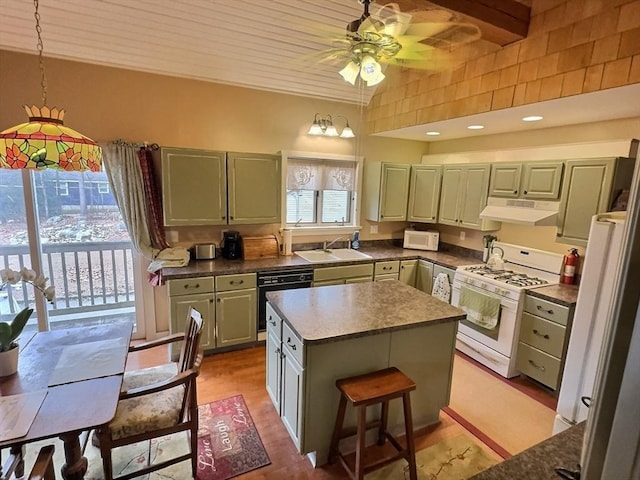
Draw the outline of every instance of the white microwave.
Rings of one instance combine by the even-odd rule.
[[[407,229],[404,233],[404,239],[403,248],[424,250],[437,251],[439,242],[439,232],[433,231],[420,231]]]

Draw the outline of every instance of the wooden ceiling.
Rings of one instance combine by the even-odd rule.
[[[66,0],[40,0],[40,12],[45,56],[240,86],[352,103],[368,104],[376,87],[362,89],[351,86],[338,75],[339,64],[318,62],[318,53],[331,47],[328,32],[343,32],[346,24],[362,14],[362,4],[357,0]],[[502,45],[525,37],[529,7],[524,1],[504,0],[396,0],[402,10],[413,12],[417,19],[422,11],[434,7],[452,9],[481,26],[486,40]],[[33,3],[27,0],[0,0],[0,48],[36,54],[36,40]]]

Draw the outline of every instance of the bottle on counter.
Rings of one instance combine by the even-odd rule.
[[[351,248],[355,250],[358,250],[360,245],[359,244],[359,232],[357,231],[355,231],[351,242]]]

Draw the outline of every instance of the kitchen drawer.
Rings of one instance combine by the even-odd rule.
[[[256,273],[250,273],[246,274],[226,275],[215,277],[216,292],[220,292],[234,290],[256,288],[257,283],[256,281]]]
[[[569,309],[570,308],[529,295],[525,295],[525,300],[524,311],[528,312],[533,314],[566,326],[569,318]]]
[[[272,333],[279,341],[282,336],[282,321],[279,315],[275,311],[268,301],[266,304],[266,322],[267,332]]]
[[[520,334],[520,341],[537,348],[556,357],[560,358],[562,354],[566,332],[566,328],[561,325],[530,314],[531,313],[523,312]]]
[[[301,340],[295,335],[287,323],[283,323],[283,333],[282,337],[283,347],[286,347],[300,365],[304,368],[303,357],[303,344]]]
[[[391,273],[389,274],[379,274],[375,276],[375,280],[376,282],[398,280],[399,276],[399,274],[395,273]]]
[[[370,281],[373,276],[373,263],[365,263],[367,264],[350,265],[344,266],[328,267],[314,268],[314,278],[313,276],[314,283],[332,280],[345,279],[357,277],[368,277]]]
[[[400,260],[392,261],[375,262],[375,270],[374,272],[376,277],[382,274],[386,274],[399,273],[400,265]]]
[[[560,369],[560,360],[542,351],[521,342],[518,346],[516,365],[517,370],[551,388],[555,390],[558,386],[558,382]]]
[[[199,277],[195,278],[183,279],[167,280],[167,287],[168,295],[171,296],[184,295],[196,293],[209,293],[214,292],[214,277]]]

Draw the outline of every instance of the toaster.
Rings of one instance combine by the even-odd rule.
[[[216,245],[213,243],[209,244],[198,244],[194,246],[195,258],[197,260],[210,260],[216,258]]]

